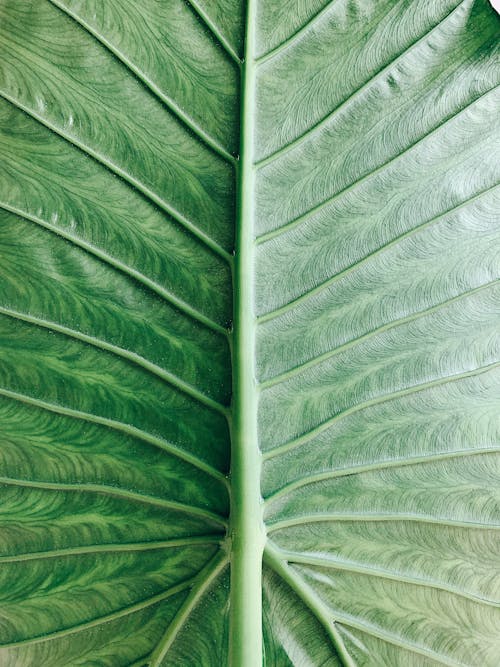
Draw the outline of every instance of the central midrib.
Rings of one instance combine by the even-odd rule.
[[[257,415],[257,387],[255,373],[255,348],[256,318],[254,308],[254,270],[255,256],[253,195],[254,167],[253,162],[255,73],[254,50],[255,0],[249,0],[247,4],[245,53],[242,65],[241,80],[240,157],[238,167],[235,254],[233,283],[234,289],[233,392],[231,436],[231,504],[230,530],[231,562],[230,627],[229,663],[233,667],[262,667],[262,558],[265,539],[263,520],[263,506],[260,489],[261,457],[258,442]]]

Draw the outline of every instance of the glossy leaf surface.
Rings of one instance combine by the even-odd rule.
[[[306,0],[191,0],[107,0],[0,0],[0,652],[4,667],[219,667],[341,667],[497,666],[500,653],[500,420],[499,33],[499,18],[487,0]],[[260,544],[263,519],[268,537]]]

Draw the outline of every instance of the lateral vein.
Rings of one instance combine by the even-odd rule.
[[[326,523],[343,521],[346,522],[409,522],[438,525],[448,527],[458,527],[472,529],[477,529],[500,530],[500,524],[485,523],[474,521],[467,521],[413,514],[395,513],[336,513],[332,512],[312,515],[300,515],[289,519],[268,522],[268,533],[270,534],[279,530],[299,526],[308,525],[312,523]]]
[[[105,252],[101,249],[69,233],[65,230],[25,211],[0,200],[0,208],[46,229],[96,257],[103,262],[140,283],[191,318],[208,328],[227,337],[229,333],[227,329],[195,309],[189,304],[178,297],[174,294],[135,269]]]
[[[336,3],[336,0],[331,0],[311,17],[305,24],[301,26],[278,45],[255,60],[256,64],[259,65],[263,64],[293,46],[297,41],[327,13],[329,12]]]
[[[465,3],[471,0],[461,0],[458,4],[430,30],[416,40],[408,47],[380,69],[361,86],[324,117],[310,127],[302,134],[270,155],[257,162],[255,166],[261,168],[271,163],[309,139],[311,135],[319,130],[349,103],[381,76],[390,69],[403,58],[409,54],[413,49],[430,36]]]
[[[150,667],[159,667],[175,640],[183,625],[191,614],[203,595],[228,563],[227,555],[222,552],[218,552],[208,563],[195,578],[190,593],[174,619],[152,653],[151,662]]]
[[[232,46],[224,35],[208,14],[200,5],[197,0],[186,0],[187,4],[191,7],[194,12],[201,20],[217,40],[234,62],[241,67],[242,61]]]
[[[143,503],[188,514],[209,520],[224,526],[228,525],[226,520],[219,515],[199,507],[186,505],[182,503],[161,498],[104,484],[84,483],[44,482],[40,481],[16,479],[4,476],[0,476],[0,483],[9,486],[14,486],[44,490],[65,491],[82,493],[94,493],[107,496],[121,498]]]
[[[412,643],[401,637],[388,632],[382,628],[378,627],[338,610],[331,609],[304,580],[280,555],[280,550],[270,543],[265,552],[266,563],[298,596],[317,618],[329,634],[333,644],[348,667],[356,667],[355,663],[347,652],[342,638],[334,624],[339,623],[354,628],[411,652],[429,657],[439,663],[448,667],[467,667],[463,663],[459,663],[446,657],[429,648]],[[335,634],[330,633],[333,627]]]
[[[64,131],[38,113],[4,91],[0,90],[0,96],[17,108],[59,136],[110,171],[121,178],[144,197],[153,203],[188,231],[199,241],[231,265],[233,260],[231,254],[189,220],[178,210],[155,193],[143,183],[100,153]]]
[[[265,381],[260,384],[261,390],[268,389],[292,378],[311,368],[314,368],[323,362],[336,356],[336,355],[346,351],[359,344],[366,341],[379,334],[391,330],[407,323],[413,322],[463,299],[486,290],[500,283],[500,279],[496,279],[492,281],[468,290],[453,297],[448,298],[441,302],[425,309],[397,319],[371,330],[364,334],[348,341],[331,350],[329,350],[307,361]]]
[[[266,459],[268,460],[304,444],[331,427],[335,422],[348,416],[373,406],[439,386],[457,381],[463,379],[483,374],[500,367],[500,361],[496,361],[491,363],[474,369],[428,381],[370,399],[364,401],[340,412],[316,426],[300,436],[266,452]]]
[[[474,448],[416,456],[412,456],[405,459],[398,458],[394,459],[388,459],[376,462],[335,469],[319,473],[306,476],[289,482],[272,493],[265,497],[265,504],[269,505],[276,500],[298,489],[318,482],[342,478],[363,473],[380,471],[395,468],[416,465],[462,457],[473,456],[500,452],[500,446],[491,446],[489,447]]]
[[[146,432],[132,425],[128,424],[90,413],[84,412],[63,406],[47,402],[28,395],[13,391],[0,387],[0,395],[47,411],[100,425],[136,438],[146,443],[164,451],[190,464],[206,473],[223,484],[227,487],[228,482],[226,476],[221,472],[192,454],[183,450],[163,439]]]
[[[161,602],[191,587],[194,577],[177,585],[160,594],[150,597],[138,603],[129,606],[94,620],[40,636],[8,643],[0,644],[0,649],[17,648],[53,640],[90,629],[118,619],[142,610]]]
[[[440,590],[477,603],[496,608],[500,606],[500,602],[479,596],[475,594],[465,590],[451,586],[433,579],[429,580],[416,577],[412,575],[406,575],[377,567],[370,567],[365,564],[341,560],[337,558],[329,557],[310,556],[296,553],[291,550],[280,550],[285,560],[290,564],[294,563],[298,564],[328,568],[336,570],[366,575],[422,587]]]
[[[261,235],[255,240],[258,245],[262,244],[300,225],[315,214],[327,207],[338,198],[346,193],[351,191],[362,183],[386,169],[392,163],[396,162],[410,152],[421,143],[443,128],[446,124],[455,120],[464,113],[468,111],[479,101],[500,87],[497,85],[482,93],[457,112],[448,116],[437,125],[424,135],[412,143],[403,150],[380,165],[343,188],[333,195],[314,206],[293,220],[275,229]]]
[[[142,81],[146,87],[162,101],[167,107],[185,126],[189,128],[198,139],[231,164],[235,164],[235,158],[227,149],[207,132],[191,117],[183,111],[173,98],[166,94],[136,65],[122,52],[80,16],[69,8],[60,0],[48,0],[55,6],[72,19],[100,43]]]
[[[348,652],[336,624],[338,620],[316,594],[282,558],[278,549],[272,542],[268,541],[264,551],[264,561],[289,587],[299,598],[323,627],[332,644],[335,651],[341,660],[345,667],[358,667]]]
[[[206,395],[171,372],[149,361],[140,355],[93,336],[85,334],[54,322],[45,320],[39,317],[16,311],[0,306],[0,314],[24,322],[52,331],[62,334],[96,348],[103,350],[128,361],[147,371],[157,378],[161,379],[180,392],[189,396],[201,404],[226,417],[228,416],[228,409],[222,404]]]
[[[221,544],[221,540],[214,536],[206,535],[208,536],[200,536],[160,541],[127,543],[99,544],[84,545],[76,547],[70,547],[38,552],[23,553],[4,556],[0,556],[0,563],[14,563],[55,558],[85,555],[92,555],[111,552],[128,552],[157,550],[190,546],[216,544]]]

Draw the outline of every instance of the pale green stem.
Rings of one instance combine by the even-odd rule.
[[[254,57],[254,0],[248,0],[245,57],[242,70],[242,104],[238,207],[234,277],[235,299],[234,322],[233,372],[234,382],[233,392],[232,455],[231,474],[232,490],[230,532],[232,548],[231,559],[230,640],[230,667],[262,667],[262,557],[265,538],[260,487],[261,455],[258,444],[257,415],[257,392],[255,376],[255,345],[256,319],[254,311],[254,255],[255,251],[253,198],[254,180],[253,151],[255,70]]]

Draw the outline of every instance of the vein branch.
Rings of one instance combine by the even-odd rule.
[[[341,635],[336,625],[337,620],[332,613],[316,594],[288,564],[282,557],[280,550],[272,544],[269,540],[264,551],[264,561],[292,590],[306,606],[324,628],[335,650],[345,667],[357,667],[347,650]]]
[[[500,453],[500,446],[495,446],[475,448],[421,455],[422,456],[410,456],[404,459],[399,458],[382,460],[377,462],[357,465],[348,467],[335,469],[315,474],[308,475],[291,481],[287,483],[269,495],[265,497],[265,505],[270,504],[280,498],[296,490],[315,483],[370,472],[382,471],[388,469],[423,464],[451,459],[484,454]]]
[[[328,512],[330,513],[305,514],[286,519],[268,522],[268,533],[270,534],[277,531],[289,528],[317,523],[327,523],[343,521],[346,522],[410,522],[437,525],[447,527],[457,527],[471,529],[477,529],[500,530],[500,524],[496,524],[476,521],[468,521],[444,517],[436,517],[428,515],[423,515],[403,513],[375,512],[365,513]]]
[[[302,36],[318,23],[325,14],[329,12],[336,3],[336,0],[331,0],[317,12],[304,24],[286,38],[286,39],[266,53],[261,56],[256,60],[256,64],[259,65],[263,64],[286,50],[292,48],[294,44],[298,42]]]
[[[371,339],[377,335],[414,321],[445,308],[450,305],[469,297],[490,289],[496,285],[500,284],[500,279],[495,280],[465,291],[452,297],[448,298],[441,302],[425,309],[397,319],[373,329],[364,334],[344,343],[333,349],[318,355],[284,372],[265,381],[260,384],[260,389],[265,390],[291,379],[309,369],[314,368],[326,361],[348,350],[357,345],[365,342]]]
[[[223,517],[210,511],[199,507],[187,505],[182,503],[149,495],[145,493],[141,493],[118,487],[103,484],[83,483],[50,482],[9,478],[11,477],[0,476],[0,484],[29,488],[54,491],[86,493],[92,493],[129,500],[184,513],[212,521],[222,526],[226,526],[227,522]]]
[[[19,100],[4,91],[0,91],[0,96],[27,115],[46,127],[57,135],[61,137],[113,173],[121,178],[130,186],[172,218],[195,238],[231,265],[233,260],[232,255],[198,227],[173,206],[154,192],[147,186],[107,157],[78,139],[77,137],[69,134],[33,109],[26,106]]]
[[[95,348],[103,350],[128,361],[166,382],[175,389],[227,418],[228,414],[228,409],[220,403],[206,395],[174,374],[161,367],[149,361],[140,355],[98,338],[64,326],[54,322],[45,320],[39,317],[16,311],[0,306],[0,314],[24,322],[52,331],[62,334],[85,343]]]
[[[299,226],[314,215],[331,205],[331,203],[345,194],[353,190],[361,184],[372,177],[382,172],[390,165],[396,162],[409,153],[418,146],[443,128],[446,124],[455,120],[463,114],[470,110],[474,105],[488,95],[497,90],[500,87],[497,85],[482,93],[456,112],[446,117],[437,125],[428,132],[413,142],[397,154],[390,158],[370,172],[366,173],[331,196],[317,204],[291,221],[279,227],[261,235],[256,240],[258,246]]]
[[[291,450],[311,440],[316,436],[328,429],[337,421],[358,412],[379,404],[388,402],[392,400],[463,379],[480,375],[492,371],[500,366],[500,361],[496,361],[489,364],[467,371],[465,371],[418,384],[370,399],[364,401],[340,412],[316,426],[300,436],[267,452],[266,459],[273,458],[278,455]]]
[[[220,29],[214,22],[206,11],[205,11],[197,0],[186,0],[187,3],[215,37],[226,52],[237,65],[241,67],[242,61],[228,40],[224,35]]]
[[[93,555],[103,553],[138,552],[203,545],[217,544],[221,544],[221,539],[216,536],[209,535],[191,537],[160,541],[143,542],[123,543],[95,544],[63,548],[37,552],[12,554],[13,555],[0,556],[0,564],[5,563],[14,563],[38,560],[85,555]]]
[[[264,167],[299,146],[305,141],[309,140],[311,136],[319,131],[328,123],[333,119],[333,117],[375,81],[376,81],[388,71],[403,58],[407,56],[410,52],[422,42],[429,37],[466,2],[470,0],[461,0],[458,4],[430,30],[409,45],[408,47],[391,59],[392,60],[375,72],[375,74],[325,116],[308,128],[300,135],[287,144],[268,156],[256,163],[257,168]]]
[[[463,665],[426,647],[412,643],[403,637],[388,632],[383,628],[364,621],[339,610],[332,610],[293,568],[292,569],[278,548],[269,543],[265,553],[265,559],[267,564],[278,576],[282,578],[318,619],[328,633],[337,652],[347,667],[356,667],[355,663],[347,652],[342,637],[336,627],[337,622],[354,628],[408,651],[431,658],[440,664],[450,667],[464,667]]]
[[[60,0],[49,0],[52,4],[58,8],[66,15],[70,17],[80,26],[91,35],[121,62],[159,99],[163,102],[168,109],[203,143],[231,164],[235,164],[235,158],[227,149],[208,133],[190,116],[183,111],[173,98],[163,92],[154,81],[149,78],[148,75],[129,59],[128,56],[110,42],[102,34],[75,12],[70,9]]]
[[[361,267],[376,257],[386,252],[390,249],[398,245],[405,240],[440,222],[448,216],[456,213],[481,199],[483,196],[495,191],[500,187],[500,183],[497,183],[492,186],[488,187],[456,205],[397,236],[386,243],[317,285],[309,290],[299,295],[291,301],[276,309],[260,316],[258,319],[259,324],[272,320],[290,311],[309,299],[322,293],[332,285]]]
[[[81,411],[75,409],[41,400],[31,396],[0,387],[0,395],[40,409],[103,426],[137,439],[164,451],[190,464],[206,473],[223,484],[227,489],[228,481],[224,474],[196,456],[160,438],[131,425],[94,414]]]
[[[75,245],[101,261],[143,285],[189,317],[210,329],[227,337],[229,333],[227,329],[195,309],[191,305],[184,301],[168,290],[140,272],[116,258],[111,256],[103,250],[55,225],[27,212],[0,200],[0,208],[37,225]]]
[[[160,667],[163,661],[183,626],[196,607],[200,600],[227,564],[227,555],[222,551],[217,553],[201,571],[194,580],[190,593],[174,619],[161,639],[152,654],[150,667]]]
[[[300,554],[287,550],[281,550],[283,556],[289,564],[295,563],[299,564],[361,574],[427,588],[431,588],[444,591],[453,595],[492,607],[500,607],[500,602],[479,596],[470,592],[433,579],[425,579],[417,577],[413,575],[406,575],[399,572],[387,570],[377,567],[369,566],[365,564],[342,560],[334,557],[316,556],[305,554]]]
[[[181,583],[157,595],[149,597],[144,600],[88,622],[79,624],[60,630],[40,636],[25,639],[0,645],[0,649],[5,649],[21,647],[58,639],[80,632],[103,625],[123,617],[140,611],[163,601],[191,587],[193,583],[193,578]]]

